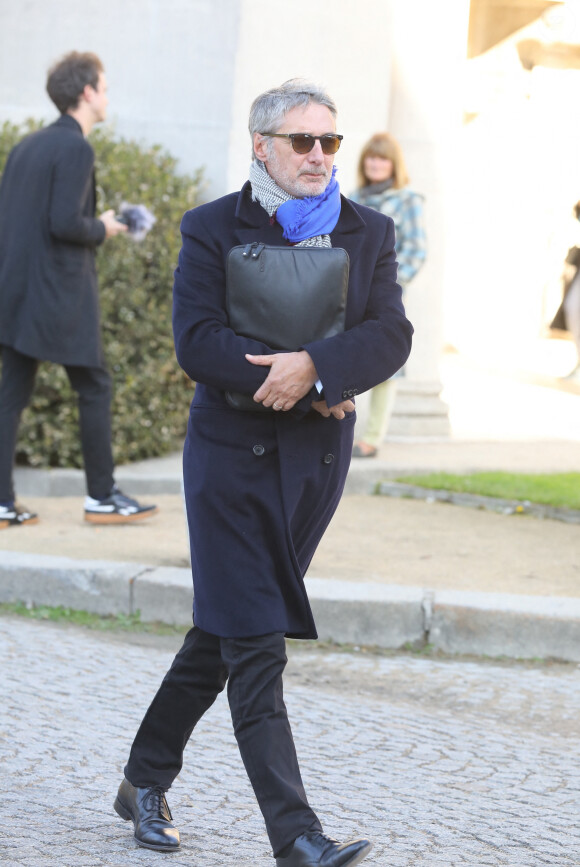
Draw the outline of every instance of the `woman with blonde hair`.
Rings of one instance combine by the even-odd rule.
[[[373,135],[363,148],[359,159],[358,170],[359,188],[349,197],[354,201],[379,211],[394,219],[396,238],[395,247],[399,265],[398,272],[398,281],[404,290],[422,266],[426,257],[425,234],[423,226],[423,196],[410,189],[405,163],[400,145],[390,133],[382,132]],[[369,417],[362,437],[353,447],[353,457],[375,457],[386,433],[396,394],[396,377],[377,386],[371,390]]]

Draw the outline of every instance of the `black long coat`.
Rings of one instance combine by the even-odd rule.
[[[0,186],[0,345],[6,345],[34,358],[77,366],[98,366],[103,364],[97,278],[95,264],[95,247],[105,239],[105,225],[95,217],[94,153],[76,120],[65,113],[54,123],[28,136],[15,146],[8,158]]]
[[[235,245],[256,241],[278,245],[285,244],[279,224],[271,224],[265,209],[251,200],[249,183],[240,191],[186,213],[181,224],[183,243],[174,285],[174,329],[177,357],[184,370],[197,383],[184,451],[184,477],[192,559],[195,622],[201,629],[225,637],[242,637],[280,631],[292,637],[313,638],[317,634],[302,578],[341,497],[351,457],[355,412],[343,419],[325,418],[309,407],[316,394],[314,390],[289,412],[267,413],[238,411],[227,406],[224,390],[255,393],[270,369],[249,364],[244,353],[271,353],[267,345],[237,335],[229,328],[225,306],[225,262],[228,251]],[[404,364],[410,351],[412,326],[406,319],[396,278],[393,220],[343,198],[340,218],[331,238],[333,246],[345,248],[351,258],[345,333],[304,346],[314,361],[329,406],[336,404],[387,379]],[[345,540],[345,547],[356,548],[357,539]]]

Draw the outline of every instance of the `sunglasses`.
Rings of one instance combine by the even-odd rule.
[[[340,147],[343,136],[336,134],[325,134],[321,136],[314,136],[310,134],[302,133],[289,134],[275,133],[260,133],[261,135],[269,137],[278,137],[290,139],[294,152],[303,155],[309,153],[314,147],[316,141],[319,139],[322,151],[326,155],[335,154]]]

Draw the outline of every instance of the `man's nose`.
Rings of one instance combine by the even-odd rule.
[[[316,140],[312,149],[308,154],[308,157],[311,162],[320,163],[324,161],[324,156],[321,144],[319,140]]]

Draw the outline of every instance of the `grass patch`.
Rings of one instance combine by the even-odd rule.
[[[482,472],[466,475],[459,475],[444,473],[433,473],[425,475],[413,475],[397,478],[396,481],[430,489],[439,489],[499,498],[509,500],[517,500],[558,507],[580,510],[580,473],[526,474],[499,472]]]
[[[44,606],[33,606],[23,603],[0,603],[0,616],[20,616],[30,619],[72,624],[95,630],[140,633],[147,633],[159,635],[176,635],[185,633],[184,628],[156,622],[149,622],[145,623],[141,621],[139,612],[132,615],[109,615],[105,616],[61,606],[54,607]]]

